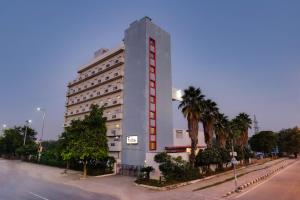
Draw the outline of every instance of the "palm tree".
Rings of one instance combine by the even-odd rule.
[[[209,99],[207,99],[202,102],[204,109],[202,117],[200,119],[203,125],[205,140],[205,142],[208,148],[212,147],[213,137],[214,125],[216,116],[219,112],[219,110],[216,103],[213,101]]]
[[[218,146],[222,148],[225,148],[226,144],[226,141],[228,137],[229,133],[229,121],[227,116],[226,116],[222,113],[218,113],[216,116],[214,125],[214,129]]]
[[[178,109],[182,109],[181,110],[184,116],[187,120],[189,133],[189,137],[191,138],[191,149],[190,162],[194,167],[195,163],[195,152],[197,148],[198,140],[198,135],[199,123],[202,113],[203,109],[201,106],[201,102],[203,102],[205,96],[201,92],[200,88],[195,88],[192,86],[188,87],[190,88],[184,90],[184,94],[183,94],[181,103],[179,104]]]
[[[240,136],[239,141],[241,142],[239,142],[241,146],[246,147],[248,144],[248,129],[251,128],[252,122],[252,121],[249,115],[245,113],[241,113],[236,117],[239,119],[241,126],[242,130],[242,134]]]

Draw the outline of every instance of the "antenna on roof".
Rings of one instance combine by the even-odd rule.
[[[257,118],[256,120],[256,115],[254,114],[253,124],[254,130],[254,134],[257,134],[259,132],[259,128]]]

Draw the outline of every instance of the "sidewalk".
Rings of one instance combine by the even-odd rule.
[[[222,184],[211,187],[201,190],[196,190],[202,187],[217,183],[233,177],[233,173],[228,172],[224,174],[221,174],[211,179],[203,181],[172,190],[168,191],[158,191],[140,187],[135,185],[134,182],[135,178],[123,176],[91,177],[84,180],[80,180],[80,172],[70,170],[68,175],[63,175],[62,173],[64,169],[28,163],[17,161],[4,161],[6,165],[14,165],[15,169],[34,177],[54,182],[61,183],[80,188],[87,191],[111,195],[123,200],[131,200],[148,199],[177,200],[181,199],[190,200],[206,200],[221,199],[222,194],[223,195],[234,187],[234,181],[229,181]],[[264,173],[268,170],[278,165],[285,160],[285,162],[291,162],[291,160],[282,159],[278,159],[259,165],[249,166],[249,167],[238,170],[238,174],[248,173],[238,179],[239,185],[254,177]]]

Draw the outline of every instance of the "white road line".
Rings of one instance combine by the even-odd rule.
[[[34,196],[44,200],[50,200],[46,198],[32,192],[27,192]]]
[[[273,175],[273,176],[266,180],[260,183],[246,191],[236,196],[234,199],[236,199],[243,196],[251,191],[255,189],[261,185],[269,181],[273,178],[279,174],[283,172],[298,162],[297,160],[296,162],[295,162],[284,169],[281,170],[277,173]]]

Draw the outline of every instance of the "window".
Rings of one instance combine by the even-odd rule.
[[[86,90],[87,86],[87,85],[85,85],[84,87]]]
[[[176,133],[176,138],[181,139],[183,138],[183,132],[181,130],[177,130]]]
[[[106,64],[107,69],[109,66],[110,68],[110,64]]]
[[[155,111],[155,104],[151,103],[150,106],[150,111]]]
[[[110,146],[115,146],[115,143],[110,143]]]
[[[102,104],[105,106],[106,106],[109,104],[107,103]]]
[[[154,67],[150,67],[150,71],[151,73],[155,73],[155,68]]]
[[[119,61],[120,60],[115,60],[116,65]]]
[[[84,112],[85,110],[83,107],[82,111]]]
[[[79,110],[76,110],[76,113],[79,113]]]
[[[100,92],[97,92],[98,97],[100,94]]]
[[[98,83],[101,83],[101,79],[100,80],[99,78]]]
[[[113,104],[117,104],[117,103],[116,99],[114,102],[113,100]]]
[[[81,91],[81,88],[78,88],[78,91]]]
[[[150,80],[155,80],[155,74],[154,73],[150,73]]]
[[[86,100],[86,96],[82,98],[84,99],[82,100]]]
[[[102,68],[99,68],[98,71],[102,71]]]
[[[88,104],[84,105],[87,107],[90,105]]]
[[[95,74],[95,71],[92,71],[92,74]]]
[[[150,114],[150,118],[153,119],[155,118],[155,116],[154,112],[151,111]]]
[[[77,99],[77,102],[81,101],[79,100],[81,99]]]
[[[119,75],[120,74],[116,73],[114,75],[115,77]]]
[[[150,126],[156,127],[155,126],[155,121],[156,120],[152,119],[150,121]]]
[[[94,84],[92,81],[91,85],[93,86]]]
[[[111,134],[116,135],[116,130],[111,130]]]
[[[154,96],[150,96],[150,103],[155,103],[155,97]]]
[[[113,119],[117,118],[116,117],[116,114],[115,114],[110,117]]]
[[[108,76],[104,79],[107,80],[109,79],[109,76]]]
[[[155,88],[155,82],[154,81],[150,81],[150,86],[151,88]]]
[[[89,77],[88,76],[88,74],[85,74],[85,78]]]
[[[91,99],[93,96],[93,94],[91,94],[90,97]]]
[[[106,89],[105,92],[106,94],[108,91],[108,89]]]
[[[154,52],[150,52],[149,55],[150,53],[150,59],[155,59],[155,55]]]
[[[151,96],[155,96],[155,89],[154,88],[150,88],[150,94]]]
[[[156,134],[156,129],[153,127],[151,127],[150,130],[150,134]]]

